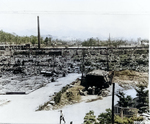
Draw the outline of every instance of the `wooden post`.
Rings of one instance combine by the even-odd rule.
[[[38,49],[40,49],[40,31],[39,20],[39,16],[37,16],[37,20],[38,28]]]
[[[120,116],[123,120],[123,108],[121,108],[120,115]]]

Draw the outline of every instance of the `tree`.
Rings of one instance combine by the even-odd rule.
[[[112,122],[111,123],[112,114],[112,110],[110,109],[106,109],[106,112],[102,113],[98,116],[98,117],[97,119],[94,115],[94,111],[90,111],[89,114],[88,112],[84,118],[84,124],[111,124]],[[135,120],[136,121],[143,121],[143,117],[137,117],[135,116],[131,117],[127,118],[129,117],[124,117],[123,119],[117,115],[115,117],[115,124],[133,124]]]
[[[133,101],[131,97],[132,96],[127,95],[125,98],[125,94],[123,92],[119,91],[117,95],[117,96],[119,99],[119,101],[117,101],[119,106],[122,107],[131,107],[133,103]]]
[[[148,92],[150,91],[146,90],[146,86],[142,85],[140,85],[136,88],[135,89],[137,93],[136,96],[138,97],[137,101],[138,103],[136,107],[141,110],[141,113],[145,112],[146,108],[147,110],[148,102]]]
[[[111,109],[106,109],[106,112],[105,113],[101,113],[98,117],[97,119],[99,122],[99,124],[111,124],[112,113]]]
[[[44,41],[43,38],[43,37],[40,37],[40,41],[42,45]]]
[[[30,36],[31,38],[31,42],[33,45],[34,46],[37,42],[37,37],[32,35]]]
[[[23,44],[21,43],[25,44],[28,43],[32,43],[34,46],[37,42],[37,36],[31,35],[30,37],[28,36],[19,36],[13,32],[14,33],[8,33],[1,30],[0,31],[0,42],[5,42],[5,44],[8,43],[11,45],[12,43],[19,44]],[[40,37],[41,43],[43,43],[43,37]]]
[[[52,41],[52,37],[50,37],[49,36],[48,41],[50,44],[51,46]]]
[[[47,36],[44,41],[44,42],[47,47],[48,43],[48,39],[49,40]]]
[[[84,124],[98,124],[96,121],[96,116],[94,115],[94,111],[90,111],[90,112],[85,114],[87,115],[84,117]]]

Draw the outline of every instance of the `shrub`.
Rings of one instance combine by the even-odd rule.
[[[68,101],[69,101],[73,100],[74,96],[72,92],[66,92],[66,94]]]
[[[56,104],[60,103],[61,97],[64,92],[66,92],[67,88],[68,90],[68,85],[64,87],[60,90],[62,91],[60,91],[55,95],[54,100]]]
[[[55,103],[58,104],[60,102],[61,96],[61,92],[62,91],[58,92],[54,98]]]
[[[64,87],[63,87],[61,91],[62,93],[66,92],[67,88],[68,90],[68,85]]]
[[[84,117],[84,124],[99,124],[97,123],[96,122],[96,116],[94,115],[94,111],[88,111],[90,112],[85,114],[87,115]]]
[[[98,117],[97,119],[99,120],[100,124],[106,124],[104,123],[109,124],[111,124],[112,113],[111,109],[106,109],[106,112],[105,113],[101,113]]]
[[[101,113],[98,117],[97,119],[95,115],[94,116],[94,111],[91,110],[89,113],[88,112],[84,118],[84,124],[111,124],[112,113],[111,109],[106,109],[106,112],[105,113]],[[135,120],[136,121],[143,121],[143,117],[138,117],[134,116],[129,118],[128,117],[124,117],[123,120],[120,116],[116,115],[114,120],[115,124],[133,124]]]
[[[124,117],[123,120],[120,116],[116,115],[118,116],[115,116],[115,123],[120,124],[134,124],[134,121],[143,121],[143,117],[137,117],[133,116],[135,117],[129,117],[131,118]]]
[[[117,115],[116,117],[115,115],[115,123],[120,124],[124,123],[123,122],[122,118],[121,117]]]

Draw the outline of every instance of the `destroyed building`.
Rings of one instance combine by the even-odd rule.
[[[85,84],[87,88],[89,87],[93,87],[94,86],[101,89],[104,88],[108,88],[110,84],[110,77],[108,72],[103,70],[94,70],[94,71],[87,73],[86,77],[85,78]]]

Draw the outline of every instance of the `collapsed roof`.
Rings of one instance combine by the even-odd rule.
[[[87,74],[87,75],[100,76],[105,76],[109,74],[107,71],[101,70],[94,70],[88,73]]]

